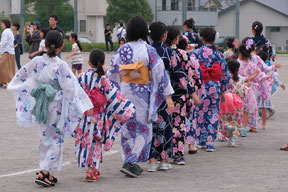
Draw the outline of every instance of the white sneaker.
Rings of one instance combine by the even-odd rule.
[[[165,171],[168,170],[172,168],[172,165],[168,163],[160,163],[159,166],[159,170]]]
[[[231,137],[228,142],[228,146],[231,147],[236,147],[235,140],[235,138],[233,137]]]
[[[156,172],[159,168],[159,167],[158,163],[154,164],[148,164],[147,172]]]

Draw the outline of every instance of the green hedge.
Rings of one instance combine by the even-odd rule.
[[[83,51],[81,52],[90,52],[95,49],[99,49],[105,51],[106,51],[106,47],[105,43],[81,43],[82,47],[83,47]],[[63,50],[62,48],[62,52],[71,52],[72,47],[72,43],[67,40],[65,40]],[[114,41],[113,45],[114,51],[118,49],[119,47],[119,43],[117,42],[116,44]],[[28,52],[29,47],[27,42],[25,40],[25,52]],[[109,45],[109,50],[110,48],[110,43]]]

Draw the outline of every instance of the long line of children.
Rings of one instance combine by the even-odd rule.
[[[215,148],[214,143],[218,137],[223,140],[229,139],[229,145],[235,147],[235,139],[239,134],[246,137],[246,130],[249,126],[251,132],[256,132],[258,117],[258,105],[263,109],[271,108],[271,93],[275,92],[272,87],[283,86],[277,78],[277,73],[273,65],[269,67],[264,61],[269,60],[265,47],[259,48],[258,53],[260,57],[254,54],[253,40],[247,37],[243,40],[237,51],[230,50],[229,55],[234,56],[238,53],[238,59],[231,59],[226,62],[224,56],[213,44],[216,37],[216,31],[211,28],[205,28],[200,31],[201,42],[196,33],[193,18],[184,22],[185,33],[182,37],[176,27],[166,27],[162,22],[155,22],[150,25],[149,30],[145,21],[141,16],[135,16],[129,22],[127,28],[127,38],[129,42],[120,47],[111,60],[111,68],[104,72],[105,54],[99,50],[94,50],[90,54],[88,63],[90,67],[89,71],[79,75],[77,79],[66,63],[56,56],[63,46],[63,37],[58,31],[51,31],[46,35],[45,42],[46,54],[35,58],[19,70],[7,88],[13,93],[16,104],[16,113],[19,126],[29,127],[33,126],[34,118],[39,125],[39,135],[40,139],[39,152],[39,164],[41,171],[37,174],[36,183],[45,187],[54,186],[58,180],[49,173],[53,169],[61,170],[64,137],[75,137],[75,148],[78,167],[88,167],[86,175],[86,181],[97,181],[100,175],[99,168],[102,157],[102,148],[106,151],[110,150],[118,133],[121,132],[121,140],[123,163],[121,170],[125,175],[132,177],[139,177],[144,171],[137,163],[149,161],[147,171],[168,170],[172,168],[169,159],[173,158],[176,165],[185,165],[184,150],[185,143],[189,145],[188,154],[197,154],[197,148],[205,148],[207,152],[213,152]],[[77,56],[73,61],[73,72],[81,73],[82,64],[83,60],[80,53],[81,48],[76,34],[72,34],[69,40],[73,43],[73,52],[67,58]],[[266,128],[265,110],[262,110],[263,122],[261,127]],[[199,48],[193,52],[189,51],[192,45]],[[151,45],[145,41],[150,34]],[[229,44],[236,45],[234,40]]]

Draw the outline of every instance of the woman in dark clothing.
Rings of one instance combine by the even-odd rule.
[[[18,29],[19,31],[20,25],[17,23],[16,23],[12,25],[12,30],[14,34],[14,42],[15,54],[15,58],[18,70],[21,68],[20,60],[20,56],[23,52],[22,45],[22,41],[21,34],[20,36]]]
[[[27,24],[24,28],[23,39],[25,39],[29,45],[29,55],[34,52],[35,52],[39,50],[39,46],[42,39],[41,40],[40,33],[40,22],[36,21],[33,24],[33,33],[30,26],[28,25]],[[38,55],[32,56],[34,57],[29,56],[30,59],[34,59],[33,58]],[[29,32],[29,34],[27,37],[25,31]]]

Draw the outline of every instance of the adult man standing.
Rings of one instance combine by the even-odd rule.
[[[120,23],[120,27],[117,31],[117,37],[120,45],[120,41],[122,38],[127,39],[125,37],[126,33],[126,29],[124,27],[123,23]]]
[[[110,43],[111,47],[111,51],[113,51],[113,44],[111,34],[112,34],[112,30],[110,29],[110,25],[108,24],[107,23],[106,28],[104,32],[105,37],[106,49],[107,53],[109,51],[108,42]]]
[[[48,32],[52,30],[55,30],[59,32],[63,35],[63,38],[65,38],[65,34],[63,30],[59,27],[57,25],[58,21],[58,17],[55,15],[51,15],[49,19],[49,23],[50,27],[48,28]],[[61,50],[58,54],[58,57],[61,58]]]

